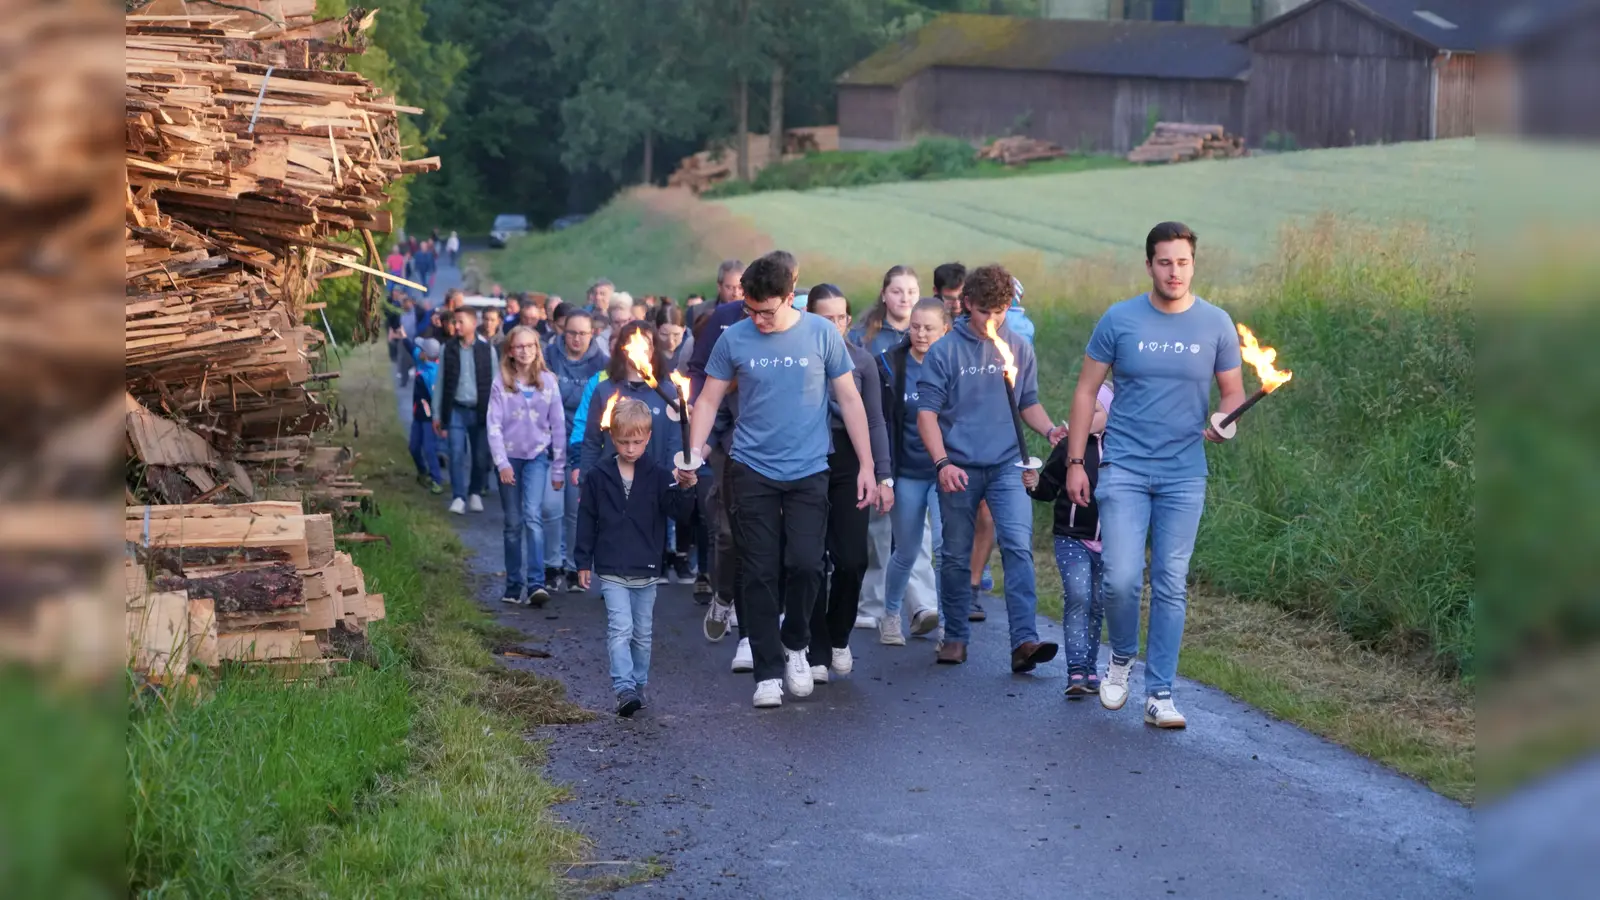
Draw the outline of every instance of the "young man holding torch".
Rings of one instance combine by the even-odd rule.
[[[1146,267],[1152,281],[1150,292],[1113,305],[1101,318],[1090,338],[1069,415],[1067,495],[1079,506],[1089,505],[1090,479],[1082,466],[1098,389],[1114,369],[1117,395],[1107,423],[1095,497],[1098,504],[1103,546],[1104,600],[1113,658],[1099,695],[1106,709],[1119,710],[1126,702],[1133,659],[1136,653],[1147,536],[1150,544],[1151,609],[1147,637],[1145,722],[1163,728],[1184,728],[1187,722],[1171,700],[1186,611],[1186,579],[1204,502],[1208,470],[1202,439],[1219,442],[1223,439],[1206,423],[1212,379],[1220,388],[1219,410],[1227,413],[1244,401],[1239,342],[1230,315],[1191,293],[1197,237],[1180,222],[1155,225],[1146,238]]]
[[[1036,626],[1036,595],[1031,544],[1033,513],[1021,476],[1031,458],[1022,444],[1022,423],[1055,441],[1060,436],[1038,399],[1036,364],[1032,346],[1006,328],[1005,317],[1013,295],[1013,279],[1003,267],[989,264],[969,273],[962,290],[969,315],[927,351],[920,388],[918,431],[935,465],[943,526],[943,549],[940,555],[940,589],[945,638],[936,655],[940,664],[964,664],[970,630],[967,613],[973,600],[970,558],[979,503],[986,502],[992,513],[1001,550],[1013,672],[1026,672],[1055,657],[1057,644],[1039,641]]]
[[[750,639],[757,685],[753,700],[755,707],[780,707],[784,687],[793,697],[807,697],[814,687],[808,655],[809,624],[822,581],[828,507],[829,395],[834,395],[857,461],[857,505],[863,508],[877,496],[867,418],[843,339],[830,321],[793,308],[797,271],[793,256],[777,250],[753,262],[741,276],[747,319],[729,327],[717,342],[705,367],[706,377],[691,415],[691,447],[704,446],[729,383],[737,378],[741,400],[728,461],[732,489],[739,495],[732,526],[737,530],[745,615],[740,622]]]

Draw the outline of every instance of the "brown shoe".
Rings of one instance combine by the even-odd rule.
[[[1039,664],[1047,662],[1055,658],[1059,648],[1055,643],[1028,641],[1019,646],[1012,652],[1011,661],[1011,668],[1014,673],[1022,673],[1031,671]]]
[[[975,585],[974,590],[974,598],[970,604],[968,618],[968,622],[981,622],[986,621],[986,613],[977,597],[979,593]]]
[[[936,655],[937,664],[956,665],[964,663],[967,658],[967,646],[965,642],[944,641],[940,646]]]

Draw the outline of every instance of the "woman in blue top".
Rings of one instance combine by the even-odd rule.
[[[656,348],[654,329],[643,321],[631,321],[619,331],[615,351],[608,362],[604,378],[599,381],[590,399],[582,447],[582,457],[576,477],[616,452],[608,433],[600,427],[607,403],[614,394],[640,400],[651,411],[653,420],[650,440],[645,455],[669,468],[674,465],[673,456],[682,448],[681,425],[667,417],[668,404],[656,390],[648,385],[623,350],[635,334],[642,333],[652,351],[654,371],[665,379],[665,360]],[[667,394],[675,396],[675,388],[667,381]]]

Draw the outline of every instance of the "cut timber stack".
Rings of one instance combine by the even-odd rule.
[[[405,174],[437,169],[437,159],[407,161],[402,158],[397,116],[418,110],[396,105],[360,74],[343,70],[347,55],[360,52],[375,11],[315,23],[312,0],[254,2],[264,15],[202,7],[216,15],[190,15],[155,3],[125,20],[126,80],[126,384],[131,397],[148,412],[181,420],[229,462],[246,442],[260,455],[263,446],[309,434],[329,424],[329,412],[313,390],[328,376],[313,371],[322,334],[303,320],[315,307],[307,302],[320,278],[360,272],[368,282],[366,315],[375,311],[380,264],[371,232],[390,230],[390,215],[382,208],[389,185]],[[215,484],[170,480],[146,485],[156,499],[191,502]],[[359,234],[358,249],[334,239]],[[271,468],[282,468],[286,457],[273,457]],[[230,477],[228,485],[240,490],[245,482]]]
[[[1007,166],[1021,165],[1032,162],[1065,157],[1068,153],[1059,146],[1051,143],[1022,136],[1013,136],[997,139],[977,152],[977,159],[998,161]]]
[[[363,574],[348,554],[335,550],[332,516],[304,514],[298,502],[262,502],[232,505],[128,506],[124,537],[135,552],[126,562],[127,653],[136,671],[162,681],[182,676],[191,662],[215,668],[224,661],[323,667],[336,659],[335,631],[362,634],[370,621],[385,617],[384,597],[367,593]]]
[[[737,146],[714,146],[683,159],[678,168],[668,179],[668,186],[687,188],[697,195],[718,184],[735,178],[737,170]],[[818,126],[789,129],[785,133],[783,161],[792,161],[813,153],[838,151],[839,141],[837,126]],[[747,146],[750,157],[749,175],[753,179],[770,161],[770,135],[749,133]]]
[[[1136,163],[1168,163],[1215,158],[1233,158],[1247,155],[1242,137],[1228,135],[1222,125],[1202,125],[1162,122],[1156,125],[1150,137],[1128,155],[1127,160]]]

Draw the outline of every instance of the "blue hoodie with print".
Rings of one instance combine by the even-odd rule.
[[[934,343],[925,356],[917,409],[937,412],[948,459],[962,467],[988,467],[1016,461],[1020,458],[1007,397],[1002,357],[987,337],[972,330],[970,319],[962,317],[945,337]],[[1015,389],[1018,410],[1038,403],[1036,360],[1032,345],[1002,324],[997,331],[1012,351],[1018,371]]]

